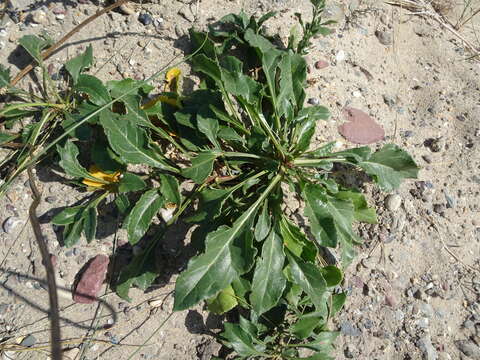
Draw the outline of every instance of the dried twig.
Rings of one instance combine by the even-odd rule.
[[[31,189],[33,196],[33,201],[29,209],[29,217],[40,251],[43,263],[46,269],[49,298],[50,314],[51,350],[52,360],[62,360],[61,343],[61,337],[59,319],[59,310],[55,275],[53,265],[50,256],[36,213],[36,209],[40,203],[41,197],[39,192],[36,186],[31,167],[27,169]]]
[[[480,49],[463,37],[447,19],[436,11],[435,10],[430,3],[426,3],[420,0],[416,1],[408,0],[392,0],[390,1],[386,1],[386,4],[399,7],[411,11],[411,15],[422,16],[427,17],[432,19],[438,23],[443,27],[449,31],[464,43],[464,44],[472,53],[473,57],[480,56]]]
[[[41,54],[42,61],[46,59],[51,55],[59,48],[72,36],[93,21],[102,15],[128,2],[130,0],[120,0],[115,3],[105,8],[91,16],[77,26],[68,33],[57,42],[49,48],[43,51]],[[34,61],[20,71],[10,83],[10,86],[14,86],[38,64]]]

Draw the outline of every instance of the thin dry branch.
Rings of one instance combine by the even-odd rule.
[[[411,12],[410,14],[413,15],[425,17],[432,19],[449,31],[455,36],[462,41],[465,46],[472,52],[472,56],[469,58],[480,56],[480,49],[474,45],[470,42],[456,30],[454,26],[444,16],[440,14],[433,8],[431,4],[421,0],[414,1],[410,0],[391,0],[384,3],[405,9]]]
[[[41,53],[42,60],[46,59],[50,56],[58,49],[72,36],[93,21],[102,15],[128,2],[130,0],[120,0],[115,3],[105,8],[91,16],[77,26],[49,48],[45,50]],[[20,71],[10,83],[10,86],[14,86],[26,75],[38,64],[34,61]]]

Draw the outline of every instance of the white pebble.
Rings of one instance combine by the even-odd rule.
[[[3,231],[6,233],[11,233],[16,227],[22,223],[22,221],[17,217],[14,216],[7,218],[3,224]]]
[[[337,62],[341,62],[345,60],[346,56],[346,55],[345,51],[341,50],[336,54],[336,58]]]
[[[393,212],[398,210],[400,207],[402,203],[402,199],[399,195],[395,194],[394,194],[387,196],[387,197],[385,201],[385,205],[387,209]]]

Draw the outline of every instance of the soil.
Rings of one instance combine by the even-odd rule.
[[[339,135],[337,127],[345,121],[342,111],[347,106],[363,110],[385,129],[386,142],[393,142],[408,150],[422,168],[419,179],[406,181],[395,194],[380,193],[371,183],[362,184],[371,204],[378,208],[379,224],[358,227],[366,243],[358,249],[359,255],[347,271],[344,287],[350,294],[346,306],[331,327],[340,330],[335,359],[480,359],[480,222],[479,217],[480,151],[480,65],[468,53],[460,40],[438,23],[379,1],[344,1],[327,3],[327,15],[337,21],[334,34],[316,39],[308,60],[310,66],[308,95],[332,110],[331,120],[318,124],[316,140],[319,144],[337,139],[340,149],[353,146]],[[172,292],[177,274],[185,265],[185,227],[181,225],[169,233],[159,257],[164,274],[148,292],[131,289],[132,303],[127,303],[106,287],[99,304],[74,304],[69,293],[61,295],[62,337],[71,341],[64,344],[65,348],[81,347],[82,359],[128,359],[146,339],[148,343],[130,358],[158,360],[207,359],[218,354],[220,346],[212,335],[220,331],[222,318],[209,315],[201,305],[192,310],[172,314]],[[190,50],[186,32],[191,25],[201,29],[226,14],[244,9],[247,14],[262,14],[270,10],[280,11],[278,15],[267,23],[267,30],[285,40],[294,21],[295,11],[309,17],[309,2],[252,0],[236,1],[205,0],[196,2],[155,0],[135,5],[131,15],[116,11],[103,16],[74,36],[47,62],[54,73],[70,58],[92,44],[97,63],[90,71],[105,80],[127,77],[146,78]],[[25,176],[15,183],[0,203],[0,217],[4,230],[0,232],[0,338],[32,344],[36,350],[15,353],[14,359],[46,359],[49,352],[38,348],[49,342],[48,299],[40,255],[28,219],[28,209],[33,198]],[[59,210],[86,196],[60,178],[55,168],[41,165],[35,170],[43,193],[38,212],[51,253],[57,257],[57,269],[62,286],[70,290],[76,274],[89,259],[98,254],[112,254],[114,244],[126,244],[125,230],[115,231],[116,215],[107,211],[101,214],[102,225],[95,243],[82,242],[70,249],[61,246],[56,228],[48,222]],[[0,61],[15,73],[29,61],[16,43],[21,36],[46,31],[56,40],[105,5],[87,0],[47,1],[12,0],[13,5],[26,16],[17,23],[7,18],[0,27]],[[479,16],[461,30],[462,36],[478,45],[475,29]],[[183,91],[189,92],[194,85],[188,64],[181,64],[184,75]],[[151,15],[153,23],[144,25],[139,20],[139,12]],[[452,22],[459,16],[460,6],[445,14]],[[25,78],[21,86],[36,88],[32,78]],[[82,338],[93,333],[95,341],[87,341]],[[299,205],[292,202],[290,211],[296,212]],[[159,299],[153,308],[151,299]],[[1,149],[0,157],[9,153]],[[160,87],[161,79],[154,82]]]

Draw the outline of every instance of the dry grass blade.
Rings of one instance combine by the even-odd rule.
[[[470,58],[480,56],[480,49],[474,45],[458,32],[452,24],[442,15],[437,12],[431,3],[424,2],[423,0],[414,1],[410,0],[392,0],[384,2],[390,5],[399,7],[410,11],[412,15],[423,16],[434,20],[435,21],[462,41],[466,48],[468,48],[472,55]]]

